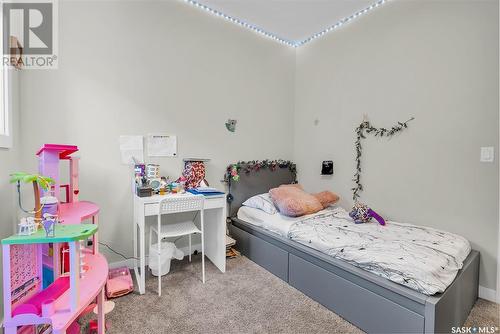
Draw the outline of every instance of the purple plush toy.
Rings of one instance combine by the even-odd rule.
[[[365,204],[358,202],[356,202],[353,208],[349,214],[349,215],[355,222],[357,224],[370,222],[372,218],[378,221],[381,225],[385,225],[385,220],[373,210],[370,208]]]

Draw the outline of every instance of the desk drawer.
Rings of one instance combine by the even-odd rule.
[[[226,206],[226,202],[225,195],[224,197],[212,198],[206,198],[204,204],[204,208],[207,209],[222,208]]]
[[[145,204],[144,209],[145,213],[145,217],[146,216],[158,215],[159,211],[159,203],[152,203],[150,204]]]
[[[204,209],[212,209],[219,208],[217,209],[223,208],[226,206],[226,202],[225,197],[220,197],[216,198],[209,198],[205,199],[204,205]],[[148,203],[150,204],[145,204],[144,211],[145,209],[145,216],[147,216],[158,215],[159,209],[159,203]]]

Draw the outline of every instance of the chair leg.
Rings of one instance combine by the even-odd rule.
[[[201,214],[201,237],[202,255],[202,280],[204,284],[205,282],[205,265],[204,246],[204,213],[202,209]]]
[[[153,255],[152,248],[153,229],[150,226],[149,233],[149,258],[150,260]]]
[[[192,245],[191,234],[189,234],[189,262],[191,262],[192,248],[191,250]]]

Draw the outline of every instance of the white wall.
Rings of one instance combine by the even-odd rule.
[[[498,1],[480,1],[392,1],[342,29],[297,50],[295,115],[294,158],[299,167],[299,179],[311,192],[330,188],[340,194],[346,207],[352,205],[352,179],[355,169],[354,130],[366,112],[373,125],[386,127],[415,116],[407,131],[390,140],[369,138],[363,142],[363,167],[362,182],[365,187],[361,200],[391,219],[436,227],[463,235],[471,241],[473,248],[481,252],[480,285],[495,290],[498,225],[498,149],[495,164],[479,163],[480,146],[498,146],[499,105],[498,30]],[[335,175],[330,178],[319,177],[321,160],[334,160]],[[316,118],[320,124],[313,125]]]
[[[34,153],[42,143],[57,142],[79,145],[81,150],[81,197],[101,204],[101,239],[128,256],[132,255],[131,200],[128,181],[130,170],[119,163],[118,136],[122,134],[143,134],[161,132],[178,135],[180,158],[158,160],[165,175],[178,176],[184,156],[202,156],[211,158],[207,178],[218,187],[226,165],[238,159],[294,158],[298,164],[300,181],[311,191],[332,189],[342,195],[344,206],[351,206],[352,176],[354,172],[354,129],[366,112],[375,126],[390,126],[396,121],[416,117],[406,132],[389,141],[370,138],[364,142],[363,183],[366,189],[361,198],[390,219],[433,226],[465,235],[481,253],[481,286],[495,289],[498,212],[498,164],[479,163],[479,146],[497,146],[498,139],[498,4],[495,0],[473,1],[400,1],[391,2],[341,29],[295,51],[177,1],[76,1],[60,3],[60,69],[55,71],[23,71],[22,76],[23,169],[36,169]],[[319,177],[320,162],[332,158],[336,164],[333,178]],[[238,131],[233,135],[223,128],[227,118],[238,118]],[[109,256],[110,261],[120,260],[115,256]]]
[[[52,71],[23,71],[22,79],[23,134],[23,162],[26,168],[36,169],[35,150],[44,143],[65,143],[79,145],[81,153],[81,199],[92,200],[101,206],[100,239],[128,256],[132,256],[132,198],[130,190],[131,169],[120,164],[118,137],[123,134],[145,134],[158,132],[177,135],[179,157],[156,159],[161,165],[163,174],[176,178],[182,172],[182,157],[206,157],[212,159],[208,166],[208,182],[217,187],[224,187],[220,182],[227,164],[242,159],[291,158],[293,121],[290,116],[293,106],[294,51],[230,23],[205,13],[180,1],[74,1],[60,3],[59,45],[60,49],[59,69]],[[236,133],[227,132],[224,123],[230,117],[238,120]],[[120,257],[108,256],[109,261],[118,261]]]

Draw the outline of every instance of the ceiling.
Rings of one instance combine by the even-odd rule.
[[[387,0],[185,0],[185,1],[214,14],[279,41],[288,45],[296,47],[304,44],[315,38],[320,37],[325,33],[335,29],[384,3]]]

